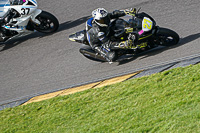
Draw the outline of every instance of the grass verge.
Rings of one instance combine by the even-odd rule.
[[[0,132],[45,132],[49,133],[84,132],[182,132],[200,132],[200,64],[183,68],[177,68],[149,76],[129,80],[125,82],[103,87],[101,88],[89,90],[66,96],[58,97],[47,100],[41,102],[28,104],[28,105],[11,108],[0,111]]]

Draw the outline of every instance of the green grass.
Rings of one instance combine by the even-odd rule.
[[[170,70],[149,76],[130,80],[125,82],[103,87],[101,88],[89,90],[71,95],[59,97],[36,103],[29,104],[25,106],[21,106],[0,111],[0,133],[9,132],[15,132],[19,133],[24,132],[30,133],[31,132],[35,133],[38,132],[50,133],[83,132],[161,132],[161,133],[165,132],[180,133],[187,132],[189,133],[200,132],[200,63],[199,65],[189,66],[185,68],[179,68]]]

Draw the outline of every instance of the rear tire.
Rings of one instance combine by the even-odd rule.
[[[164,28],[160,28],[157,33],[156,35],[156,39],[155,37],[154,42],[156,42],[156,44],[164,46],[169,46],[178,44],[180,38],[178,34],[174,31],[169,29]]]
[[[45,33],[51,33],[57,31],[59,27],[59,23],[56,17],[53,15],[45,11],[43,11],[35,18],[39,21],[40,21],[41,24],[40,25],[34,24],[34,29],[40,32]]]

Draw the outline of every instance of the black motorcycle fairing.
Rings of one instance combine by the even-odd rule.
[[[120,18],[115,20],[111,23],[110,28],[110,36],[109,34],[110,38],[110,41],[114,42],[119,41],[127,40],[126,28],[131,26],[129,24],[129,23],[123,19]]]
[[[156,21],[149,15],[146,13],[142,12],[138,14],[137,13],[136,18],[144,19],[142,18],[146,17],[150,18],[153,22],[153,29],[155,25],[156,27]]]

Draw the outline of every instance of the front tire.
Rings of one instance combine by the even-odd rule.
[[[34,24],[34,29],[40,32],[45,33],[51,33],[57,31],[59,27],[59,23],[56,17],[53,15],[45,11],[43,11],[35,18],[39,21],[40,21],[41,24],[40,25]]]
[[[155,37],[154,42],[158,45],[166,46],[170,46],[173,45],[178,44],[180,38],[178,34],[174,31],[169,29],[163,28],[159,28],[158,33],[157,31],[156,38]]]

